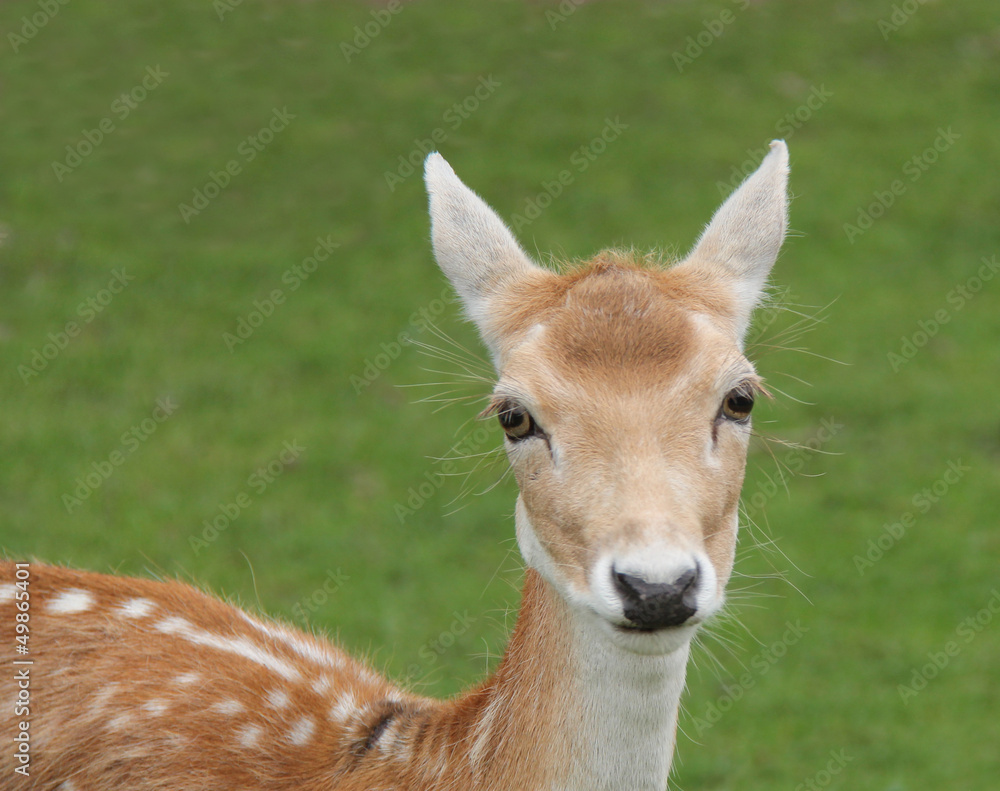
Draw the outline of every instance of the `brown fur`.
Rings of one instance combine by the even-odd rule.
[[[546,622],[550,607],[529,604],[552,593],[530,572],[525,589],[526,613],[513,633],[507,655],[493,677],[455,701],[443,702],[411,695],[385,681],[326,642],[297,631],[296,636],[330,658],[326,663],[307,660],[281,641],[261,633],[231,606],[182,583],[116,577],[30,564],[30,715],[15,718],[12,702],[17,690],[8,671],[0,679],[0,694],[5,703],[0,728],[11,735],[22,718],[30,721],[31,773],[27,779],[15,775],[12,749],[0,750],[0,789],[48,791],[69,780],[76,791],[181,791],[271,789],[367,791],[378,788],[423,790],[540,788],[554,765],[538,763],[534,745],[571,713],[551,687],[572,678],[561,654],[538,651],[554,625]],[[251,661],[158,632],[153,625],[176,615],[208,634],[248,641],[288,663],[301,677],[291,682]],[[67,589],[91,592],[95,604],[80,614],[49,614],[47,605]],[[122,603],[140,596],[157,607],[148,617],[128,619],[115,614]],[[293,745],[285,738],[292,723],[310,716],[317,726],[307,745]],[[6,647],[14,645],[14,602],[0,604],[0,639]],[[327,713],[348,691],[359,704],[345,722],[334,721]],[[239,743],[241,728],[260,726],[260,744],[247,748]],[[377,742],[366,745],[372,730],[389,712],[394,715]],[[15,581],[14,563],[0,561],[0,585]],[[481,713],[491,707],[497,712],[489,728],[476,730]],[[223,700],[243,706],[236,715],[212,709]],[[279,710],[267,698],[277,691],[288,695],[288,703]],[[519,784],[525,772],[539,780],[537,786]],[[325,692],[312,688],[325,676],[331,682]],[[468,757],[480,737],[478,764]],[[146,708],[152,702],[166,706],[162,714]],[[187,673],[198,677],[186,684],[177,681]]]

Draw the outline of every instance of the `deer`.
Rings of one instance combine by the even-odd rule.
[[[50,791],[281,791],[662,791],[668,786],[690,646],[701,625],[721,610],[734,561],[753,406],[765,385],[743,351],[753,309],[761,301],[788,227],[788,154],[784,141],[774,141],[757,169],[719,207],[686,258],[669,264],[622,250],[603,250],[589,261],[559,270],[533,262],[498,215],[434,152],[424,163],[434,255],[487,348],[497,377],[484,414],[498,421],[517,487],[515,535],[525,566],[520,608],[504,654],[491,676],[450,700],[432,700],[394,684],[326,639],[243,609],[181,581],[130,578],[8,559],[0,567],[0,630],[4,652],[24,644],[0,677],[4,707],[0,789]]]

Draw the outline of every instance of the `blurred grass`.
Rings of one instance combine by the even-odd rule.
[[[210,2],[107,4],[73,0],[27,41],[3,50],[4,145],[0,151],[1,544],[8,553],[121,573],[178,573],[279,615],[336,633],[346,646],[435,694],[451,694],[481,675],[496,658],[517,605],[519,571],[511,519],[514,490],[501,460],[464,478],[442,477],[438,458],[475,429],[473,403],[438,411],[401,385],[439,380],[433,361],[393,344],[403,331],[430,340],[410,316],[440,298],[444,284],[431,259],[420,175],[389,189],[386,176],[439,128],[442,149],[463,178],[510,219],[566,168],[575,180],[520,235],[528,249],[581,258],[613,243],[687,250],[738,167],[773,136],[785,135],[792,153],[793,230],[773,278],[807,314],[828,305],[827,318],[800,342],[811,354],[758,351],[762,371],[785,395],[761,412],[759,432],[806,444],[829,418],[842,426],[818,453],[795,458],[796,473],[754,518],[781,553],[742,540],[729,648],[708,638],[692,673],[678,756],[678,789],[793,788],[821,780],[832,750],[851,757],[825,787],[851,789],[996,788],[999,625],[990,623],[916,696],[904,702],[897,689],[990,600],[997,585],[1000,435],[997,398],[998,281],[957,309],[947,296],[1000,250],[997,191],[1000,35],[992,3],[927,3],[885,37],[877,24],[893,14],[892,2],[614,3],[411,3],[372,28],[383,6],[244,1],[221,18]],[[94,465],[135,444],[122,436],[168,397],[179,406],[88,498],[68,513],[63,498]],[[185,223],[178,207],[235,158],[242,170],[208,207]],[[789,450],[760,442],[752,454],[745,493],[765,491]],[[887,358],[943,307],[951,320],[895,374]],[[243,344],[229,350],[223,338],[277,288],[287,297]],[[897,178],[907,187],[868,231],[849,242],[845,229]],[[855,558],[907,511],[916,522],[862,575]],[[116,128],[60,181],[52,168],[106,117]],[[190,539],[242,494],[252,501],[213,542],[196,552]],[[249,163],[239,146],[285,107],[295,118]],[[27,383],[19,371],[72,320],[81,331]],[[958,460],[970,469],[924,514],[912,500]],[[572,155],[600,134],[609,118],[628,126],[582,173]],[[310,256],[320,237],[340,245],[295,291],[282,276]],[[943,128],[961,135],[914,182],[904,164],[932,145]],[[249,479],[293,440],[306,449],[261,490]],[[168,75],[123,117],[117,101],[157,65]],[[746,671],[751,685],[712,728],[697,725]],[[90,320],[81,304],[99,296],[118,269],[135,278]],[[756,663],[797,620],[808,630],[774,664]],[[449,304],[441,326],[471,350],[478,343]],[[500,83],[466,118],[452,107],[472,96],[483,77]],[[367,25],[378,33],[347,61],[341,45]],[[0,10],[5,33],[20,32],[27,3]],[[500,444],[493,427],[473,440],[478,453]],[[726,11],[733,15],[719,37],[701,42]],[[774,338],[795,319],[787,314],[764,334]],[[412,488],[423,503],[401,521]],[[778,567],[788,580],[755,579]],[[366,369],[377,377],[357,393]]]

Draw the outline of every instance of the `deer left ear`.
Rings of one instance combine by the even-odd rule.
[[[751,313],[760,300],[767,278],[780,250],[788,226],[788,152],[784,141],[775,140],[758,169],[739,186],[717,211],[689,255],[679,266],[697,270],[714,279],[729,282],[735,299],[735,327],[740,340],[744,338],[750,322]]]
[[[544,271],[529,259],[505,224],[489,206],[460,180],[445,159],[439,153],[431,153],[425,161],[425,178],[429,197],[432,241],[436,260],[458,293],[467,314],[477,326],[488,347],[495,353],[497,343],[490,320],[490,304],[514,285],[535,273]]]

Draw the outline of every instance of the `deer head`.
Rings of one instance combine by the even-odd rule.
[[[776,140],[760,166],[720,207],[687,258],[669,267],[635,260],[633,256],[606,250],[582,266],[558,273],[534,264],[493,209],[460,181],[446,161],[435,152],[426,159],[434,253],[491,353],[498,376],[490,407],[505,432],[505,447],[520,490],[516,511],[517,536],[522,555],[582,619],[619,647],[642,654],[665,654],[687,643],[698,625],[721,608],[733,563],[738,525],[738,506],[750,434],[751,412],[761,381],[743,352],[744,336],[786,232],[788,155],[784,143]]]

